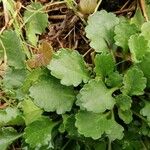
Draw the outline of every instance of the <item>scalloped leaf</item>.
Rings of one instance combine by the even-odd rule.
[[[94,80],[90,80],[88,84],[84,85],[84,86],[81,90],[78,96],[78,99],[76,103],[78,105],[83,109],[87,109],[85,110],[90,111],[97,113],[100,113],[106,111],[107,109],[110,110],[112,109],[115,103],[115,101],[113,97],[112,98],[112,93],[116,90],[114,89],[108,89],[102,81],[98,79],[92,79]]]
[[[144,76],[143,72],[138,68],[137,67],[133,67],[129,69],[124,76],[123,82],[124,86],[123,85],[122,90],[123,94],[131,96],[136,95],[142,95],[144,92],[144,90],[146,87],[147,80],[146,79]]]
[[[51,74],[55,77],[59,79],[61,79],[61,84],[69,86],[71,85],[78,86],[83,81],[85,83],[87,83],[89,79],[89,75],[88,70],[85,63],[83,58],[77,51],[68,49],[60,49],[53,57],[49,65],[48,64],[48,69],[51,70]]]
[[[134,63],[137,63],[141,61],[144,57],[146,53],[150,51],[150,48],[148,46],[148,42],[143,36],[136,34],[135,34],[131,36],[129,40],[129,47],[131,54],[131,58]]]
[[[124,52],[127,52],[129,47],[128,46],[128,41],[131,35],[132,35],[138,32],[138,30],[136,26],[134,25],[136,24],[131,24],[127,21],[123,22],[122,22],[117,25],[116,26],[114,31],[115,33],[114,41],[115,39],[115,44],[121,47],[122,47]]]
[[[102,11],[99,11],[90,16],[89,16],[88,20],[88,24],[85,29],[87,38],[89,38],[91,41],[90,46],[97,52],[104,52],[108,51],[109,48],[107,47],[111,47],[113,43],[114,32],[113,30],[115,26],[119,23],[119,18],[116,17],[113,13],[109,13],[104,10],[100,10]]]
[[[85,111],[79,111],[76,115],[76,122],[75,124],[78,129],[78,132],[86,137],[90,137],[96,140],[97,139],[99,139],[105,132],[111,141],[112,141],[116,139],[122,139],[123,137],[123,130],[124,130],[122,126],[118,124],[115,120],[111,119],[107,119],[107,114],[94,113]]]
[[[30,96],[34,99],[34,103],[41,108],[42,108],[46,111],[51,112],[55,111],[59,114],[62,114],[66,112],[66,111],[70,111],[74,102],[75,98],[75,94],[72,87],[68,87],[64,86],[59,83],[59,80],[56,79],[51,76],[50,78],[46,77],[44,77],[41,79],[35,84],[31,87],[29,91],[30,91]]]
[[[41,35],[45,30],[45,29],[48,25],[48,15],[43,11],[43,7],[40,2],[34,2],[27,6],[26,12],[25,10],[24,15],[24,19],[26,31],[27,38],[30,43],[35,46],[36,46],[38,41],[38,36],[36,35]]]
[[[30,124],[25,128],[25,132],[24,136],[26,143],[27,143],[33,148],[37,147],[39,148],[43,146],[49,145],[51,142],[52,135],[52,131],[54,127],[57,124],[53,122],[48,118],[42,118],[42,119],[35,121]]]

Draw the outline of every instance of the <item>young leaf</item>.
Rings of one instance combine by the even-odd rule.
[[[8,147],[11,143],[23,135],[21,134],[16,132],[16,130],[15,130],[11,127],[7,127],[5,128],[1,128],[0,131],[0,150],[4,150],[8,149]]]
[[[143,36],[140,36],[137,34],[133,35],[132,35],[129,40],[129,46],[131,54],[131,57],[134,63],[136,63],[140,62],[148,51],[150,51],[150,48],[148,48],[148,41],[146,40],[145,39]]]
[[[97,12],[90,16],[89,16],[88,20],[88,24],[85,29],[87,38],[89,38],[91,41],[90,46],[95,49],[96,52],[107,52],[108,50],[108,45],[110,48],[113,42],[113,38],[114,34],[113,30],[116,24],[117,25],[119,23],[119,19],[113,14],[112,13],[108,13],[104,10],[99,11],[101,12]]]
[[[43,33],[48,24],[48,15],[44,13],[43,8],[43,6],[38,2],[33,2],[35,3],[31,3],[28,7],[27,5],[27,9],[24,14],[24,20],[26,31],[27,38],[30,43],[35,46],[37,45],[37,43],[38,39],[37,34],[39,35]]]
[[[124,85],[122,89],[123,94],[132,96],[135,95],[142,95],[144,92],[145,87],[146,89],[146,83],[147,81],[142,71],[136,67],[133,67],[129,69],[124,76],[123,83]]]
[[[5,30],[1,36],[0,37],[1,42],[2,40],[3,47],[6,51],[8,63],[9,66],[13,66],[16,69],[21,69],[25,67],[25,54],[23,53],[23,49],[21,45],[21,42],[15,31],[11,30],[6,30],[6,32]]]
[[[21,103],[22,111],[23,109],[23,114],[26,125],[27,125],[35,121],[40,118],[43,111],[35,105],[32,101],[33,100],[27,99],[29,100],[25,100]]]
[[[85,83],[87,83],[89,79],[89,74],[82,56],[76,51],[74,50],[64,49],[62,49],[56,53],[52,59],[49,65],[48,64],[48,69],[51,70],[51,74],[56,77],[56,78],[61,79],[61,84],[69,86],[72,85],[77,86],[83,81]]]
[[[117,25],[116,26],[114,31],[115,33],[115,38],[114,36],[115,42],[115,44],[121,47],[122,47],[123,51],[126,52],[128,51],[128,40],[130,37],[132,35],[136,33],[137,33],[138,29],[137,28],[134,24],[131,24],[127,21],[123,22],[122,22]]]
[[[123,111],[129,110],[131,108],[132,100],[130,96],[124,95],[120,94],[122,95],[118,95],[116,98],[116,103],[119,108]]]
[[[115,68],[115,62],[111,54],[107,54],[103,53],[101,54],[97,54],[95,58],[95,71],[97,76],[102,76],[100,77],[104,78],[112,73],[113,73],[113,72]]]
[[[37,147],[39,148],[43,146],[48,145],[51,143],[52,133],[52,131],[53,127],[57,124],[53,122],[48,118],[42,118],[42,119],[35,121],[30,124],[25,128],[25,132],[24,136],[26,143],[27,143],[33,148]]]
[[[112,109],[115,103],[115,101],[113,97],[112,96],[113,91],[114,93],[114,89],[108,89],[101,80],[97,79],[98,80],[94,79],[96,80],[92,79],[94,80],[90,80],[88,84],[84,85],[84,86],[81,90],[78,96],[78,99],[76,103],[82,108],[86,109],[87,111],[91,111],[96,113],[100,113],[106,111],[107,109],[110,110]]]
[[[107,123],[107,120],[104,114],[98,114],[90,112],[84,111],[79,111],[76,115],[76,122],[75,124],[78,129],[78,132],[86,137],[91,137],[96,140],[97,139],[99,139],[105,131]]]
[[[45,77],[45,78],[43,77],[40,81],[33,85],[30,89],[30,96],[34,99],[34,103],[41,108],[42,108],[46,111],[50,112],[51,111],[55,111],[59,114],[62,114],[66,112],[66,111],[70,111],[72,107],[73,103],[75,99],[75,95],[72,87],[67,87],[60,84],[58,80],[52,77],[49,78]]]
[[[149,66],[150,62],[150,53],[146,53],[145,57],[143,58],[142,62],[141,62],[138,64],[139,68],[143,71],[144,75],[147,79],[147,87],[150,87],[150,64]]]

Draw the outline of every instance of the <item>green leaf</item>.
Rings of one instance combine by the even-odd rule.
[[[113,72],[115,68],[115,62],[111,54],[107,54],[103,53],[101,54],[97,54],[95,58],[95,71],[97,76],[102,76],[100,77],[104,78],[112,73],[113,73]]]
[[[114,34],[113,30],[116,24],[117,25],[119,23],[119,19],[113,14],[112,13],[108,13],[104,10],[100,10],[102,11],[97,12],[90,16],[89,16],[88,20],[88,24],[85,29],[87,38],[89,38],[91,41],[90,46],[97,52],[104,52],[108,51],[108,46],[111,47],[113,43],[113,38]]]
[[[144,108],[142,108],[140,112],[143,116],[147,117],[147,120],[150,127],[150,102],[145,101],[145,105]]]
[[[24,133],[25,142],[29,144],[32,148],[38,147],[39,148],[43,146],[48,145],[51,143],[52,133],[52,131],[54,127],[57,124],[48,119],[50,118],[42,118],[42,119],[35,121],[28,125],[25,129],[25,135]]]
[[[3,83],[6,89],[17,89],[22,86],[24,80],[25,80],[27,74],[26,71],[27,70],[21,69],[8,68],[4,76]]]
[[[69,86],[72,85],[77,86],[83,81],[84,83],[88,82],[89,78],[89,74],[85,63],[83,58],[77,51],[73,50],[66,49],[62,49],[56,53],[52,59],[49,65],[48,64],[48,69],[51,70],[51,74],[56,77],[56,78],[61,79],[61,84]]]
[[[135,95],[142,95],[144,92],[145,87],[146,89],[146,83],[147,81],[142,71],[136,67],[133,67],[129,69],[124,76],[123,83],[124,85],[122,89],[123,94],[132,96]]]
[[[14,129],[10,127],[5,127],[7,128],[1,128],[0,131],[0,150],[7,150],[8,146],[14,141],[23,135],[21,134],[16,132],[16,130],[14,130]]]
[[[29,100],[24,100],[21,104],[21,105],[23,112],[24,118],[26,125],[27,125],[35,121],[40,118],[43,111],[35,105],[32,101],[33,100],[27,99]]]
[[[67,132],[69,136],[74,137],[78,137],[79,135],[76,127],[75,126],[75,120],[76,122],[75,117],[76,116],[72,115],[68,116],[66,115],[61,116],[63,117],[63,124],[64,128]]]
[[[123,78],[121,74],[118,73],[120,72],[115,72],[111,73],[109,76],[108,74],[108,78],[106,78],[105,82],[108,87],[121,87],[122,86]]]
[[[127,124],[129,124],[132,120],[133,119],[132,116],[132,111],[130,110],[123,111],[120,109],[119,108],[118,113],[119,117]]]
[[[140,27],[144,24],[142,23],[145,23],[145,19],[143,13],[140,8],[139,6],[136,10],[136,12],[134,16],[134,17],[131,18],[131,23],[135,24],[138,28],[142,28]],[[150,17],[150,5],[146,5],[145,6],[144,5],[145,9],[147,15],[149,19]]]
[[[8,64],[9,66],[13,66],[16,69],[21,69],[25,67],[25,63],[24,65],[25,59],[25,54],[23,52],[23,47],[21,46],[21,42],[15,31],[11,30],[7,30],[5,31],[4,31],[2,35],[0,37],[0,41],[2,41],[3,47],[5,49],[7,56]]]
[[[107,120],[104,114],[98,114],[90,112],[84,111],[79,111],[77,115],[76,113],[76,121],[75,125],[78,129],[78,132],[86,137],[91,137],[96,140],[97,139],[99,139],[104,133],[107,123]]]
[[[24,93],[28,93],[29,91],[29,89],[32,85],[34,83],[43,75],[46,73],[44,69],[39,68],[32,70],[26,77],[26,78],[23,83],[22,90]]]
[[[112,109],[115,103],[115,101],[113,97],[112,98],[112,93],[116,90],[114,89],[108,89],[101,80],[97,79],[97,80],[92,79],[94,80],[90,80],[88,84],[84,85],[84,86],[81,90],[78,96],[77,105],[78,105],[82,108],[86,109],[87,111],[91,111],[96,113],[100,113],[106,111],[107,109],[110,110]]]
[[[43,6],[38,2],[34,2],[32,3],[30,4],[32,5],[28,5],[27,8],[27,9],[24,14],[24,20],[26,31],[27,38],[30,43],[35,46],[37,45],[38,39],[37,35],[39,35],[43,33],[48,24],[48,15],[44,13],[43,8]]]
[[[115,40],[115,44],[123,48],[123,51],[126,52],[128,51],[128,40],[130,37],[130,36],[134,34],[138,31],[136,26],[133,24],[131,24],[127,21],[123,22],[122,22],[118,24],[115,28],[114,33],[115,31],[115,35],[114,40]]]
[[[144,75],[147,79],[147,87],[150,87],[150,64],[149,66],[150,62],[150,53],[146,53],[146,54],[141,63],[138,64],[139,68],[143,71]]]
[[[112,141],[113,141],[117,139],[121,140],[123,138],[124,134],[123,135],[124,128],[113,119],[112,119],[108,120],[108,121],[106,125],[106,131],[105,131],[111,142]]]
[[[131,108],[132,100],[130,96],[124,95],[120,94],[122,95],[118,95],[116,98],[116,103],[119,108],[123,111],[129,110]]]
[[[112,119],[107,119],[107,114],[100,114],[84,111],[79,111],[76,115],[76,122],[75,124],[78,129],[78,132],[86,137],[91,137],[96,140],[97,139],[99,139],[105,132],[107,135],[111,140],[112,141],[116,139],[122,139],[123,137],[123,130],[124,130],[122,126],[117,123],[117,122]]]
[[[129,40],[129,46],[131,54],[131,59],[132,57],[133,62],[137,63],[141,61],[145,55],[146,53],[146,52],[150,51],[150,48],[148,48],[148,41],[144,39],[146,38],[142,37],[144,36],[140,36],[137,34],[133,35],[132,35]]]
[[[150,21],[146,22],[142,25],[141,30],[141,35],[145,37],[146,40],[150,40],[150,34],[148,29],[150,28]]]
[[[58,80],[50,76],[49,78],[47,77],[43,77],[40,81],[33,85],[30,89],[30,96],[34,99],[34,103],[41,108],[42,108],[46,111],[50,112],[51,111],[55,111],[59,114],[65,113],[66,111],[70,111],[72,107],[73,103],[75,99],[75,95],[72,87],[67,87],[60,84]]]
[[[150,49],[150,35],[149,31],[150,25],[150,21],[149,21],[147,22],[146,22],[142,25],[141,30],[141,34],[147,41],[148,39],[148,45]]]
[[[7,107],[6,109],[0,110],[0,126],[11,125],[15,125],[13,124],[18,125],[22,124],[22,117],[20,111],[16,108]]]
[[[96,113],[100,113],[103,112],[108,109],[112,109],[115,103],[113,96],[112,98],[112,93],[116,90],[114,89],[107,89],[107,88],[101,80],[97,79],[98,80],[90,80],[88,84],[84,85],[84,86],[81,90],[78,96],[77,105],[81,106],[80,107]]]

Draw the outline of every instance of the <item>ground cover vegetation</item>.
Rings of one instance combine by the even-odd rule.
[[[87,150],[150,150],[150,20],[150,1],[138,0],[82,0],[78,1],[70,0],[59,1],[55,0],[0,0],[0,150]]]

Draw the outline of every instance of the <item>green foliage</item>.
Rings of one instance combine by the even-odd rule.
[[[122,91],[123,93],[131,96],[134,95],[142,95],[144,92],[145,87],[146,89],[146,78],[145,78],[143,73],[140,69],[136,68],[132,67],[134,68],[130,68],[126,73],[124,76],[123,82],[124,86],[123,85]]]
[[[107,11],[102,10],[102,11],[94,13],[91,17],[90,15],[88,19],[88,24],[85,29],[86,31],[86,35],[91,41],[90,46],[95,49],[96,52],[107,52],[109,48],[110,47],[111,47],[113,43],[114,30],[115,24],[116,26],[119,22],[119,20],[114,14],[110,13],[105,12]]]
[[[141,61],[145,55],[146,53],[146,52],[150,51],[150,49],[148,47],[148,42],[144,37],[137,34],[133,35],[132,35],[129,40],[129,47],[131,52],[131,56],[133,61],[134,62],[136,63]]]
[[[89,83],[84,86],[81,90],[78,96],[77,106],[78,104],[80,107],[92,112],[99,113],[106,111],[108,109],[112,109],[115,103],[115,101],[113,97],[112,98],[112,93],[116,90],[114,89],[108,89],[104,84],[102,81],[97,79],[98,80],[90,80]]]
[[[24,100],[21,104],[22,109],[23,111],[23,115],[26,125],[27,125],[33,122],[34,121],[35,121],[39,118],[40,118],[43,111],[35,105],[32,101],[33,100],[28,99],[26,100]]]
[[[75,99],[75,94],[72,87],[67,87],[60,84],[58,80],[52,77],[48,78],[47,77],[43,77],[41,80],[32,86],[31,85],[30,91],[30,95],[34,100],[35,104],[42,108],[46,111],[50,112],[51,111],[55,111],[59,114],[65,113],[66,111],[70,111],[72,107],[73,103]]]
[[[106,116],[107,118],[106,114],[98,114],[90,112],[82,111],[80,111],[76,116],[76,124],[75,124],[78,129],[79,133],[84,135],[86,137],[92,137],[94,139],[99,139],[105,131],[106,134],[112,141],[116,139],[122,139],[123,135],[123,131],[124,129],[112,119],[107,119]],[[94,130],[93,131],[93,126],[96,129]],[[117,129],[117,133],[116,131]]]
[[[26,140],[26,142],[33,148],[39,147],[37,148],[39,148],[43,146],[48,145],[46,146],[50,145],[51,139],[51,134],[53,127],[57,124],[52,122],[52,121],[47,118],[43,118],[39,120],[37,120],[35,121],[30,124],[25,128],[25,132],[24,136]]]
[[[115,60],[114,62],[113,58],[111,54],[105,54],[105,53],[100,55],[96,55],[95,60],[95,71],[97,76],[101,76],[103,78],[107,77],[109,75],[114,71],[115,67]]]
[[[43,33],[48,24],[48,15],[44,13],[43,8],[43,7],[40,3],[36,2],[35,3],[31,3],[33,4],[27,6],[27,9],[24,14],[24,19],[26,31],[27,38],[30,43],[35,46],[37,45],[38,39],[37,35],[39,35]]]
[[[23,135],[21,134],[16,132],[16,130],[10,127],[4,127],[6,128],[1,128],[0,131],[0,149],[2,150],[6,150],[11,143]]]
[[[138,10],[132,19],[120,18],[111,13],[106,12],[105,10],[99,11],[89,16],[85,29],[86,35],[89,40],[93,52],[91,58],[87,59],[90,55],[85,59],[78,49],[76,50],[67,48],[57,49],[53,54],[42,48],[48,46],[49,51],[48,42],[42,42],[40,49],[40,56],[38,53],[38,36],[44,33],[48,23],[48,15],[44,11],[45,7],[39,2],[33,2],[26,7],[23,24],[19,25],[19,31],[25,34],[20,34],[13,23],[11,30],[7,28],[0,36],[0,52],[4,63],[5,75],[0,78],[0,150],[10,149],[14,146],[20,144],[20,149],[27,150],[101,150],[109,149],[116,150],[135,150],[150,149],[149,139],[150,135],[150,95],[149,91],[150,85],[150,37],[149,32],[150,22],[145,22],[143,17]],[[36,62],[39,64],[32,67],[28,64],[28,60],[32,60],[36,56]],[[74,5],[72,1],[67,1],[69,4]],[[150,11],[149,7],[146,7],[146,12]],[[25,24],[25,32],[21,30]],[[46,58],[43,66],[41,61]],[[25,39],[22,35],[26,35]],[[43,39],[42,35],[39,39]]]
[[[142,108],[140,113],[144,116],[147,117],[147,120],[150,127],[150,111],[149,113],[150,109],[150,102],[145,102],[145,104],[144,108]]]
[[[51,74],[56,77],[56,78],[61,79],[61,84],[65,85],[70,86],[70,85],[77,86],[83,81],[85,83],[87,83],[89,79],[89,76],[87,68],[82,56],[76,51],[67,49],[60,49],[60,51],[55,54],[52,60],[48,66],[48,70],[49,68],[51,70]]]
[[[6,109],[2,110],[0,110],[0,119],[1,117],[0,122],[0,126],[11,125],[16,124],[14,125],[18,125],[22,124],[23,119],[22,118],[21,112],[16,108],[7,107]]]
[[[143,71],[144,75],[147,79],[147,86],[150,87],[150,64],[149,66],[150,62],[150,53],[146,53],[146,54],[141,63],[138,64],[139,68]]]
[[[115,25],[115,35],[114,40],[115,38],[115,44],[121,47],[122,47],[122,48],[126,53],[128,50],[128,39],[129,39],[131,35],[135,34],[138,30],[136,26],[134,24],[130,24],[130,23],[126,21],[127,22],[123,22],[119,23],[116,27]]]
[[[25,61],[25,54],[23,52],[23,48],[21,44],[21,42],[15,31],[11,30],[7,30],[0,36],[0,40],[4,51],[6,51],[8,61],[8,65],[14,67],[16,69],[20,69],[24,68],[25,64],[24,65]]]

